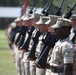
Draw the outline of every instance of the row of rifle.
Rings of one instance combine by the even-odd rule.
[[[20,26],[15,26],[17,27],[13,28],[9,39],[11,42],[17,45],[19,45],[17,46],[21,49],[25,49],[24,50],[28,51],[28,48],[30,41],[31,38],[33,40],[33,44],[29,54],[28,57],[29,60],[33,59],[34,61],[36,58],[35,54],[36,52],[36,48],[38,41],[38,39],[41,34],[38,28],[38,31],[36,28],[36,32],[35,36],[32,36],[32,32],[33,32],[35,28],[33,26],[29,29],[28,27],[24,26],[18,27]],[[55,37],[54,33],[49,33],[48,31],[46,38],[44,39],[42,39],[42,41],[44,44],[44,45],[43,49],[42,49],[40,54],[38,58],[38,62],[36,63],[38,67],[39,65],[41,68],[45,68],[46,67],[46,63],[48,55],[50,49],[54,47],[55,43],[58,39]],[[52,2],[52,0],[48,0],[48,1],[44,8],[43,9],[42,13],[47,16],[49,13],[48,13],[50,6]],[[76,5],[76,2],[73,7],[69,9],[67,13],[65,14],[64,18],[65,18],[69,19],[73,13],[72,12],[74,9]],[[60,11],[64,2],[64,0],[62,0],[62,2],[59,8],[56,12],[55,15],[60,16],[61,15],[61,11]],[[25,39],[26,32],[27,32],[29,36],[28,37],[26,41],[24,41]],[[16,35],[16,33],[19,33],[18,37],[15,39]],[[32,8],[29,13],[33,13],[33,8]],[[35,4],[35,2],[33,6],[34,8]]]

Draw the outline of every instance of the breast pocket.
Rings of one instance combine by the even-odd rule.
[[[54,49],[53,53],[52,54],[53,59],[54,61],[52,62],[59,64],[60,64],[62,59],[61,55],[62,53],[61,52],[61,48],[60,50],[59,46],[56,46]]]

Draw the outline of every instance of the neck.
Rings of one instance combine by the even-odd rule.
[[[68,38],[68,35],[65,36],[60,38],[60,40],[62,40]]]

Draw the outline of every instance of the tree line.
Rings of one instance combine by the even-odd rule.
[[[21,7],[23,0],[0,0],[0,6],[1,6],[10,7],[8,6],[13,7]],[[76,1],[76,0],[65,0],[65,1],[62,8],[62,12],[64,13],[68,10],[67,7],[67,6],[72,7]],[[62,0],[53,0],[52,5],[51,4],[49,11],[50,9],[50,13],[53,13],[59,6]],[[46,4],[48,0],[37,0],[37,7],[44,7]],[[28,5],[30,8],[33,4],[34,0],[27,0],[29,1]],[[75,12],[73,13],[76,13],[76,9]]]

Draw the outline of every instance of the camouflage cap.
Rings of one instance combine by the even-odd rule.
[[[76,19],[76,14],[73,14],[70,19],[70,20],[75,19]]]
[[[23,15],[23,17],[22,15],[20,19],[23,20],[25,18],[26,14]]]
[[[40,16],[40,18],[38,22],[35,23],[40,25],[41,24],[45,24],[45,23],[47,19],[42,16]]]
[[[13,21],[17,22],[21,20],[21,17],[18,17]]]
[[[30,14],[26,14],[26,15],[23,19],[24,21],[29,20],[30,16]]]
[[[55,24],[58,18],[61,18],[61,16],[51,15],[50,14],[48,18],[50,19],[44,24],[48,25],[49,24],[53,24],[51,25]]]
[[[28,19],[32,20],[38,18],[40,18],[41,14],[33,12],[32,16]]]
[[[51,23],[52,25],[56,23],[57,19],[62,17],[62,16],[50,15],[51,19]]]
[[[72,21],[68,19],[62,18],[58,18],[57,22],[55,22],[57,23],[50,27],[55,28],[59,28],[65,26],[71,27],[72,25]]]
[[[51,16],[50,14],[48,18],[50,19],[48,21],[44,23],[47,24],[45,25],[51,24]]]

